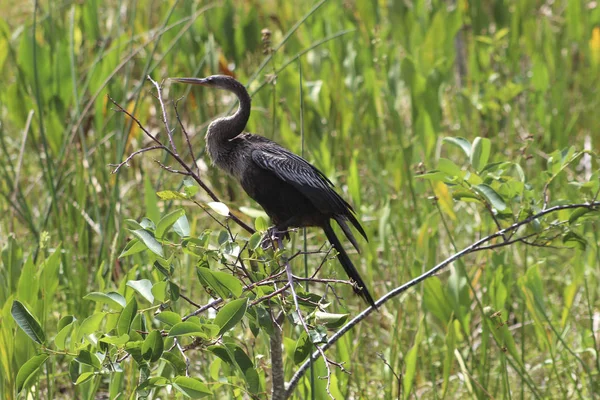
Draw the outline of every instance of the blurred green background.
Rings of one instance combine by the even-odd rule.
[[[13,398],[16,371],[37,349],[13,321],[9,311],[14,298],[26,302],[51,338],[61,316],[71,314],[84,319],[98,306],[81,298],[88,292],[116,288],[126,280],[147,275],[152,267],[141,258],[117,259],[129,237],[124,219],[159,218],[171,205],[157,200],[154,191],[178,188],[182,177],[167,174],[152,161],[163,156],[148,152],[114,175],[110,167],[147,143],[140,129],[110,104],[108,94],[156,133],[162,128],[157,104],[146,76],[165,83],[164,95],[171,113],[173,101],[183,96],[180,108],[197,156],[204,158],[204,130],[210,119],[234,106],[234,99],[220,92],[170,85],[166,77],[232,73],[253,92],[253,111],[247,130],[275,140],[307,158],[332,179],[357,210],[370,239],[356,261],[377,298],[480,237],[496,230],[492,220],[475,204],[455,201],[444,184],[415,179],[415,175],[435,168],[441,155],[461,166],[467,163],[459,151],[441,143],[445,136],[488,137],[492,144],[492,161],[511,160],[520,164],[531,187],[543,187],[548,153],[570,146],[598,151],[600,52],[600,8],[595,1],[562,0],[424,1],[220,1],[85,0],[81,1],[0,2],[0,237],[3,250],[0,271],[0,392],[5,399]],[[598,225],[581,228],[589,246],[580,249],[515,246],[469,256],[464,263],[396,298],[351,332],[330,351],[332,359],[345,362],[352,376],[334,369],[334,392],[344,398],[591,398],[600,392]],[[107,390],[102,379],[75,388],[70,382],[67,363],[53,356],[40,380],[40,398],[91,398]],[[209,166],[201,175],[234,212],[250,223],[253,219],[239,212],[239,207],[256,207],[229,177]],[[592,173],[579,165],[547,187],[551,203],[582,201],[566,180]],[[208,298],[195,278],[194,265],[179,271],[183,292],[202,305]],[[189,207],[188,218],[196,235],[215,225],[200,209]],[[338,290],[353,315],[364,305],[346,288]],[[197,376],[210,376],[210,359],[194,359]],[[249,351],[255,357],[268,354],[268,342],[259,339]],[[325,241],[321,233],[309,229],[309,246],[317,247]],[[132,393],[137,381],[133,374],[123,381],[123,393]],[[342,277],[339,266],[331,261],[323,274]],[[224,387],[215,398],[243,396]],[[301,86],[303,93],[304,142],[301,137]],[[492,322],[482,310],[501,313]],[[240,340],[253,340],[251,333],[239,331]],[[301,385],[296,394],[301,399],[309,390]],[[288,379],[296,367],[287,359]],[[294,246],[303,245],[298,234]]]

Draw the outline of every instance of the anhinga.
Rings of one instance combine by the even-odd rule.
[[[337,256],[348,276],[358,287],[354,289],[371,305],[376,306],[360,275],[348,256],[330,224],[331,218],[336,221],[352,244],[358,251],[358,245],[346,221],[350,221],[366,240],[366,234],[354,214],[353,208],[333,190],[333,184],[322,172],[305,160],[274,142],[264,137],[244,132],[251,110],[251,99],[245,87],[231,76],[215,75],[201,79],[197,78],[170,78],[176,82],[206,86],[226,90],[236,95],[239,100],[239,108],[233,115],[215,120],[209,125],[206,136],[207,151],[213,163],[236,178],[249,196],[262,206],[271,219],[277,231],[284,232],[291,227],[305,227],[314,226],[321,227],[338,254]]]

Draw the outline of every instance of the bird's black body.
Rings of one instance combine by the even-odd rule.
[[[234,176],[240,183],[247,194],[263,207],[278,231],[285,231],[291,227],[305,227],[314,226],[321,227],[329,240],[338,253],[338,258],[348,275],[358,286],[357,291],[371,306],[375,304],[363,281],[331,227],[330,219],[336,220],[357,251],[359,247],[346,222],[350,221],[366,240],[366,234],[355,216],[351,206],[333,190],[333,185],[322,172],[305,160],[274,142],[261,136],[243,132],[250,114],[250,98],[244,86],[231,77],[218,75],[202,79],[190,78],[181,78],[173,79],[179,82],[204,85],[228,90],[236,94],[240,102],[239,110],[232,116],[213,121],[209,127],[206,137],[208,152],[214,164]]]

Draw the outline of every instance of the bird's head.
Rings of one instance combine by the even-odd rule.
[[[170,80],[180,83],[198,85],[233,91],[240,86],[244,86],[231,76],[223,75],[213,75],[208,77],[202,78],[190,78],[186,77],[182,78],[170,78]]]

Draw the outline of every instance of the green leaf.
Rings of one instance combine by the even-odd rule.
[[[103,337],[98,341],[118,346],[126,344],[130,340],[130,336],[127,334],[123,334],[125,335],[117,336],[105,336]]]
[[[151,292],[154,297],[155,300],[162,303],[166,301],[167,297],[167,288],[170,282],[166,281],[162,281],[157,283],[152,286]]]
[[[78,331],[77,336],[77,340],[81,340],[82,336],[93,333],[99,330],[100,325],[102,321],[107,314],[103,312],[98,312],[85,319],[81,324]]]
[[[102,303],[107,304],[113,308],[120,310],[126,306],[126,301],[123,296],[116,292],[110,292],[106,293],[98,292],[92,292],[83,297],[83,299]]]
[[[243,317],[247,308],[248,298],[241,298],[232,301],[227,304],[220,309],[215,318],[214,323],[220,326],[220,330],[219,334],[222,334],[237,324]]]
[[[155,233],[155,238],[162,239],[165,234],[168,230],[170,228],[176,223],[179,218],[185,215],[185,211],[183,209],[179,209],[171,212],[165,216],[158,222]]]
[[[174,223],[173,228],[174,232],[179,236],[183,238],[191,236],[190,235],[190,228],[188,220],[186,216],[187,215],[183,215]]]
[[[587,246],[587,242],[585,238],[576,233],[572,231],[571,231],[565,234],[562,240],[564,244],[571,245],[580,249],[581,250],[585,250]]]
[[[100,369],[101,365],[100,361],[96,355],[87,350],[81,350],[78,355],[75,359],[77,362],[91,366],[96,369]]]
[[[259,232],[255,232],[250,238],[248,242],[248,244],[251,250],[256,250],[261,243],[262,238],[262,234]]]
[[[146,279],[139,280],[131,280],[127,281],[127,286],[131,287],[141,295],[149,302],[152,304],[154,301],[154,296],[152,293],[152,284],[150,280]]]
[[[59,322],[59,331],[54,339],[54,343],[56,347],[60,350],[64,350],[66,346],[66,341],[76,324],[75,325],[76,320],[66,325],[61,327]]]
[[[205,397],[212,394],[208,386],[203,383],[198,379],[182,376],[178,376],[173,382],[173,386],[187,397],[194,399]]]
[[[224,203],[218,202],[208,202],[207,205],[209,207],[218,214],[224,216],[229,216],[229,209]]]
[[[19,327],[34,341],[39,344],[43,344],[45,341],[45,335],[39,323],[36,319],[22,303],[14,299],[11,309],[11,315]]]
[[[500,212],[506,210],[506,205],[504,201],[500,195],[493,189],[489,186],[485,184],[473,185],[473,189],[479,194],[484,197],[491,206],[495,208]]]
[[[176,324],[171,328],[168,335],[172,337],[177,336],[184,336],[182,335],[191,336],[198,336],[209,339],[202,325],[192,322],[187,321],[185,322],[181,322]]]
[[[184,375],[186,368],[186,364],[181,355],[178,351],[176,353],[170,352],[163,352],[162,359],[169,362],[178,375]]]
[[[256,218],[254,223],[256,231],[260,232],[264,232],[267,231],[268,228],[267,219],[263,217],[260,216]]]
[[[473,142],[472,151],[470,158],[471,165],[475,168],[476,171],[481,171],[487,164],[489,159],[491,148],[491,141],[486,138],[477,137]]]
[[[144,251],[147,247],[144,243],[136,239],[133,239],[128,242],[118,258],[122,258],[128,256]]]
[[[61,318],[57,326],[57,330],[61,330],[67,326],[73,323],[76,319],[73,315],[68,315]]]
[[[75,382],[75,385],[79,385],[84,383],[86,382],[95,376],[97,374],[94,372],[85,372],[80,374]]]
[[[192,197],[198,192],[199,188],[198,184],[195,181],[192,177],[188,176],[183,179],[184,191],[186,195],[190,198]]]
[[[573,224],[574,223],[578,220],[585,215],[589,213],[593,213],[595,217],[596,216],[597,216],[598,212],[597,210],[590,208],[585,207],[581,207],[574,210],[569,217],[569,224]]]
[[[471,143],[467,140],[461,137],[445,137],[442,141],[456,146],[460,148],[468,158],[469,157],[471,156]]]
[[[132,298],[131,300],[121,312],[117,324],[117,334],[120,336],[129,333],[130,327],[132,322],[136,315],[138,307],[135,298]]]
[[[131,231],[134,235],[144,243],[148,249],[162,258],[164,258],[164,254],[162,246],[155,238],[153,234],[149,231],[145,229],[140,229]]]
[[[173,326],[177,324],[182,322],[181,319],[180,315],[174,312],[170,311],[164,311],[154,316],[156,319],[166,324]]]
[[[236,297],[241,296],[243,289],[241,282],[233,276],[227,273],[219,271],[213,271],[204,267],[198,267],[197,272],[199,279],[204,285],[209,287],[215,291],[220,297],[224,299],[228,298],[230,294]]]
[[[293,355],[293,360],[296,365],[301,364],[310,354],[313,348],[313,345],[310,340],[307,334],[303,331],[296,343]]]
[[[341,327],[347,321],[349,314],[340,314],[328,313],[317,311],[315,313],[315,321],[319,324],[323,324],[329,329],[335,329]]]
[[[17,374],[16,381],[17,393],[20,393],[25,386],[28,381],[37,375],[42,364],[50,357],[46,354],[41,354],[32,357],[26,362],[22,365]]]
[[[154,329],[146,338],[142,346],[142,355],[147,361],[154,362],[158,361],[161,357],[164,350],[164,344],[162,336],[160,331]]]
[[[463,171],[455,163],[448,159],[444,158],[440,158],[438,162],[437,169],[441,172],[445,173],[451,177],[463,177],[464,175]]]

